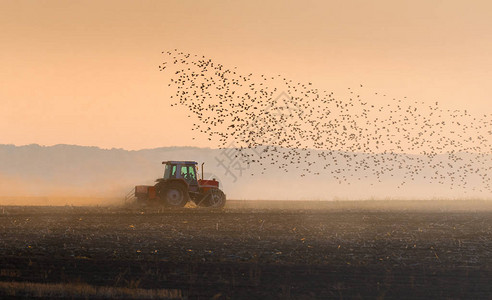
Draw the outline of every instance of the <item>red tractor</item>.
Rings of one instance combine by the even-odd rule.
[[[197,162],[191,161],[164,161],[165,169],[163,178],[157,178],[155,186],[148,186],[140,185],[135,187],[135,196],[139,203],[154,204],[162,205],[168,207],[184,207],[189,200],[193,201],[196,205],[204,207],[219,208],[224,207],[226,200],[226,196],[219,188],[219,182],[214,179],[208,180],[203,180],[203,163],[202,166],[202,179],[197,179]]]

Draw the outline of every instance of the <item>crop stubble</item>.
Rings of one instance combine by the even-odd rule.
[[[119,207],[3,207],[0,211],[0,280],[4,282],[63,283],[78,283],[100,287],[172,290],[184,298],[209,297],[226,298],[270,297],[287,298],[366,297],[490,297],[492,277],[492,212],[488,210],[435,210],[399,209],[379,207],[361,208],[354,204],[346,205],[286,204],[283,210],[281,201],[270,207],[233,202],[223,211],[192,208],[165,210],[153,207],[143,208]],[[8,290],[0,288],[0,293],[8,294]]]

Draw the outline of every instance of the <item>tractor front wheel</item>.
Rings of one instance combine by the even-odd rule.
[[[208,190],[200,202],[200,206],[214,208],[223,208],[225,205],[226,201],[226,197],[224,193],[220,190],[215,188]]]
[[[180,184],[171,183],[166,187],[160,191],[159,196],[163,204],[168,207],[176,207],[174,208],[184,207],[188,201],[188,197],[186,189]]]

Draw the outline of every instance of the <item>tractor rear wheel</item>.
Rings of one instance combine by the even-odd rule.
[[[189,196],[188,193],[182,184],[176,183],[171,183],[160,191],[159,196],[161,200],[163,205],[169,207],[176,207],[174,208],[184,207],[188,201]]]
[[[226,197],[224,193],[219,189],[214,188],[207,191],[199,205],[203,207],[218,208],[223,208],[225,205],[226,201]]]

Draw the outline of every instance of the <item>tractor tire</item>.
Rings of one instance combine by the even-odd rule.
[[[167,207],[176,208],[184,207],[189,199],[188,191],[186,189],[183,184],[175,183],[170,183],[163,188],[159,190],[159,197],[163,205]]]
[[[226,197],[224,193],[219,189],[213,188],[208,191],[200,202],[200,206],[204,207],[215,208],[223,208],[225,205],[226,201]]]

